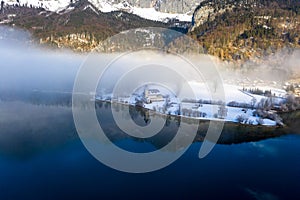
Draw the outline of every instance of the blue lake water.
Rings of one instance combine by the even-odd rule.
[[[211,153],[203,159],[197,158],[202,142],[194,142],[181,158],[165,168],[154,172],[142,174],[130,174],[114,170],[104,165],[94,158],[86,149],[79,138],[72,117],[70,91],[72,91],[75,76],[85,57],[84,55],[74,55],[69,53],[41,51],[14,40],[23,35],[14,34],[10,28],[5,32],[2,27],[0,35],[7,34],[0,42],[1,63],[0,70],[0,200],[23,199],[167,199],[272,199],[299,199],[300,193],[300,135],[292,132],[281,136],[262,140],[267,137],[258,137],[257,141],[252,139],[238,138],[240,144],[217,144]],[[115,144],[120,147],[137,152],[153,151],[162,146],[172,139],[177,122],[171,122],[167,129],[158,137],[154,141],[150,140],[143,141],[123,136],[111,121],[112,119],[103,108],[98,117],[103,126],[111,136]],[[230,141],[238,136],[229,134],[224,138]],[[136,124],[143,124],[143,120],[137,117]],[[240,142],[244,140],[257,142]]]
[[[154,172],[142,174],[133,174],[116,171],[102,164],[91,155],[85,148],[78,137],[73,122],[71,108],[65,105],[41,105],[15,101],[13,102],[0,102],[0,199],[103,199],[119,198],[126,199],[295,199],[300,196],[300,135],[291,134],[259,141],[228,145],[217,144],[211,153],[203,159],[198,159],[198,153],[202,142],[194,142],[184,155],[168,167]],[[116,139],[115,143],[120,146],[151,151],[156,148],[152,144],[123,137]]]

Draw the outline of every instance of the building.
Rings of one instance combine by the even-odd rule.
[[[163,97],[158,89],[145,89],[144,95],[145,94],[146,103],[159,102],[166,100],[163,98],[165,97]]]
[[[296,97],[300,97],[300,88],[295,88],[295,92],[294,92]]]

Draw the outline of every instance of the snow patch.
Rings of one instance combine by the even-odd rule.
[[[85,11],[86,9],[90,9],[91,10],[98,15],[99,15],[98,11],[97,11],[90,5],[86,5],[88,6],[85,6],[83,10]]]

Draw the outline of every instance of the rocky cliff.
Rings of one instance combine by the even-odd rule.
[[[117,4],[127,2],[132,6],[136,7],[145,8],[154,8],[158,11],[168,13],[188,13],[192,14],[201,1],[202,0],[125,0],[127,1],[121,0],[107,0],[113,4]],[[96,0],[91,0],[94,1],[98,1]]]

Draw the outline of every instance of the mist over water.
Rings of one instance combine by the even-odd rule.
[[[256,81],[264,81],[264,84],[272,84],[277,81],[277,84],[272,86],[281,87],[285,82],[292,79],[296,79],[300,78],[300,50],[296,49],[283,49],[271,55],[259,58],[261,60],[257,63],[249,61],[245,62],[241,67],[235,67],[231,64],[226,63],[219,61],[219,71],[222,75],[223,79],[233,83],[239,80],[247,80],[252,83]]]
[[[72,92],[73,82],[77,72],[84,58],[83,55],[76,54],[65,51],[58,51],[42,49],[34,46],[30,41],[29,35],[22,31],[15,29],[1,27],[0,38],[0,90],[13,91],[23,91],[30,92],[34,90],[53,90],[65,92]]]
[[[33,44],[29,34],[23,31],[0,26],[0,199],[67,199],[86,198],[97,199],[101,198],[110,199],[114,198],[151,199],[161,198],[167,199],[292,199],[299,195],[299,143],[300,139],[298,135],[289,135],[277,138],[263,140],[256,142],[245,142],[240,144],[224,145],[217,144],[215,148],[209,156],[201,160],[197,157],[202,142],[193,143],[187,152],[175,163],[162,170],[147,174],[130,174],[118,172],[103,165],[91,156],[79,139],[73,121],[70,97],[77,72],[87,57],[87,54],[76,54],[70,51],[41,49]],[[228,70],[220,64],[219,71],[224,79],[236,79],[248,77],[254,80],[257,76],[271,80],[280,78],[285,79],[299,71],[299,52],[295,51],[292,55],[284,57],[284,65],[277,65],[279,70],[276,74],[271,70],[267,71],[265,66],[257,66],[247,72],[240,70]],[[112,111],[104,103],[99,111],[100,121],[115,139],[119,146],[138,151],[142,145],[146,151],[153,150],[157,146],[135,139],[118,136],[121,130],[114,128],[112,118],[105,114]],[[118,64],[106,71],[106,75],[100,84],[109,91],[124,71],[134,63],[127,61]],[[16,101],[12,98],[7,101],[1,101],[7,95],[13,95],[28,93],[33,95],[29,102]],[[158,61],[163,55],[154,56],[141,54],[136,60],[136,64],[145,59],[154,59]],[[97,60],[104,63],[116,56],[101,54]],[[68,93],[59,97],[63,101],[52,101],[53,94],[61,93]],[[176,59],[169,62],[163,59],[166,65],[176,65]],[[167,142],[169,135],[163,133]],[[127,84],[136,84],[128,80]],[[136,118],[143,120],[143,117]],[[158,143],[157,148],[162,144]]]
[[[37,90],[71,92],[76,75],[80,67],[88,56],[88,54],[79,54],[66,50],[50,50],[45,48],[41,48],[35,45],[29,33],[18,29],[2,26],[0,26],[0,91],[27,91],[29,92]],[[296,50],[289,54],[285,49],[269,57],[260,65],[256,65],[235,70],[230,70],[221,62],[216,62],[219,72],[224,80],[251,79],[251,81],[259,79],[269,81],[274,81],[283,82],[292,78],[299,77],[300,73],[300,51]],[[102,87],[107,88],[111,91],[113,86],[127,69],[133,69],[135,64],[139,64],[144,60],[152,60],[164,66],[179,68],[177,67],[186,68],[171,55],[155,54],[141,52],[136,54],[136,59],[132,60],[132,58],[126,60],[126,56],[119,60],[117,64],[112,65],[106,70],[104,79],[100,83]],[[106,62],[118,56],[115,54],[102,54],[98,56],[97,61],[104,61],[98,65],[110,64]],[[193,59],[204,65],[207,58],[199,56]],[[133,81],[128,80],[127,85],[137,84]],[[165,77],[169,74],[157,74],[157,76]],[[154,74],[157,72],[149,70],[147,73]],[[186,74],[191,74],[187,70]]]
[[[85,56],[65,51],[57,51],[44,49],[35,45],[29,33],[24,31],[12,28],[0,26],[0,156],[12,159],[29,160],[35,155],[39,155],[42,152],[64,144],[71,138],[76,137],[76,133],[72,118],[72,114],[70,106],[72,88],[76,74]],[[64,95],[57,95],[62,93]]]

